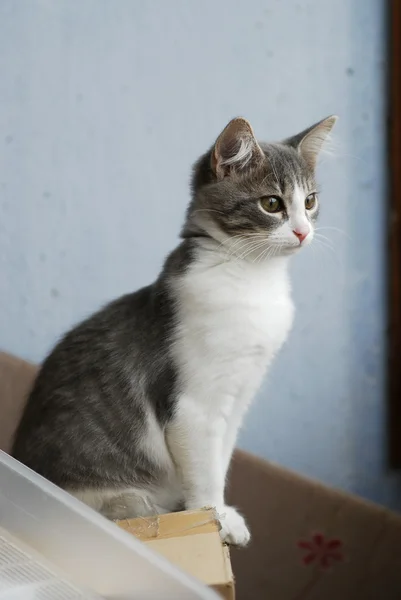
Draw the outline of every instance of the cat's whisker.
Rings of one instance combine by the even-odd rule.
[[[263,261],[274,257],[282,246],[281,244],[274,246],[273,246],[269,244],[267,248],[263,250],[262,251],[260,255],[253,261],[259,263]]]
[[[252,235],[247,236],[243,236],[241,241],[244,242],[240,248],[236,247],[234,251],[234,246],[238,246],[238,243],[235,244],[229,247],[233,251],[229,254],[230,256],[237,255],[238,257],[237,252],[247,253],[248,248],[254,245],[258,245],[263,239],[263,244],[266,239],[266,235],[257,233]],[[242,258],[243,254],[239,257]]]
[[[265,254],[268,253],[268,252],[271,247],[270,245],[267,245],[267,247],[262,248],[261,252],[258,255],[253,261],[254,263],[258,263],[261,262],[262,259]]]
[[[241,239],[237,240],[234,244],[230,244],[230,245],[226,247],[227,251],[227,255],[228,259],[230,258],[239,255],[236,253],[241,252],[249,245],[250,241],[246,239],[242,236]]]
[[[327,243],[328,245],[334,249],[332,240],[321,234],[317,233],[315,233],[314,238],[317,240],[323,241]]]
[[[244,244],[248,243],[248,240],[242,235],[234,242],[229,244],[227,247],[229,251],[233,250],[240,244]],[[223,245],[225,244],[223,243],[222,243]]]
[[[264,260],[272,258],[276,255],[277,251],[277,247],[276,247],[273,246],[268,248],[266,253],[261,257],[260,262],[261,262]]]
[[[328,241],[332,242],[332,240],[323,234],[320,233],[315,231],[314,236],[317,237],[324,239]]]
[[[319,244],[323,247],[328,249],[332,252],[334,253],[334,248],[330,245],[324,240],[317,238],[315,238],[315,242],[317,246]]]
[[[243,259],[246,258],[251,253],[256,251],[267,243],[265,239],[264,241],[256,243],[249,247],[248,251],[244,254],[243,254],[239,257]]]
[[[228,243],[224,241],[220,243],[218,249],[222,248],[227,249],[228,253],[229,256],[234,254],[230,251],[232,250],[241,243],[243,244],[247,242],[248,241],[246,237],[243,233],[232,236],[231,240],[235,240],[235,242],[233,243]]]
[[[249,242],[245,240],[243,240],[240,246],[238,246],[235,248],[229,248],[226,255],[226,259],[227,261],[232,260],[236,260],[234,261],[240,260],[242,253],[246,251],[249,246]]]
[[[203,208],[205,209],[195,209],[192,214],[198,213],[201,212],[214,212],[216,213],[225,215],[224,211],[222,211],[215,209],[207,208]]]
[[[245,249],[249,248],[255,245],[257,245],[263,242],[266,238],[266,236],[261,237],[257,236],[253,237],[249,236],[248,238],[247,236],[246,242]]]
[[[315,228],[315,232],[317,232],[326,230],[333,231],[337,233],[339,233],[346,237],[351,241],[352,241],[352,239],[347,232],[339,228],[330,226],[321,226],[323,227],[319,227]]]
[[[267,236],[257,233],[245,235],[241,233],[234,236],[232,236],[231,240],[236,239],[234,238],[238,238],[240,239],[236,241],[249,241],[254,239],[258,239],[262,237],[264,238]],[[222,242],[223,244],[225,243],[223,242]]]
[[[334,248],[330,246],[322,240],[316,239],[316,245],[318,245],[323,249],[327,250],[328,251],[330,256],[335,262],[336,267],[341,267],[341,263],[339,260],[338,254],[336,252]]]

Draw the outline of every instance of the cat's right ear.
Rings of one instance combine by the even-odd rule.
[[[211,160],[211,167],[218,179],[222,179],[228,175],[233,171],[241,171],[248,167],[257,164],[264,156],[263,152],[257,142],[250,124],[246,119],[238,117],[230,121],[218,138],[212,151]]]
[[[295,148],[304,158],[309,165],[314,169],[320,152],[338,118],[335,114],[324,119],[298,134],[286,140],[285,143]]]

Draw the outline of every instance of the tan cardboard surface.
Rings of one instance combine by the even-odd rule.
[[[119,526],[131,533],[141,540],[148,540],[153,538],[162,539],[173,537],[193,535],[203,533],[210,533],[218,530],[219,524],[213,511],[186,511],[141,518],[129,519],[117,522]]]
[[[183,570],[212,588],[227,600],[234,600],[234,584],[228,548],[221,543],[219,532],[219,524],[212,509],[201,511],[187,511],[146,518],[141,518],[117,521],[117,525],[137,537]]]

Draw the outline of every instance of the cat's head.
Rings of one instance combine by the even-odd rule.
[[[318,155],[336,120],[332,115],[298,134],[279,143],[261,143],[256,140],[251,125],[244,118],[235,118],[227,125],[211,149],[195,163],[192,184],[193,198],[188,210],[186,222],[182,233],[183,237],[206,236],[215,239],[232,254],[246,258],[259,256],[261,260],[265,257],[289,254],[309,244],[313,239],[315,223],[319,212],[319,201],[315,178],[315,169]]]

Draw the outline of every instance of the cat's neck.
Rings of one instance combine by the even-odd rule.
[[[204,268],[214,268],[223,265],[236,271],[248,271],[260,272],[272,270],[282,270],[287,275],[290,255],[276,255],[268,250],[251,253],[245,251],[233,250],[212,238],[208,237],[200,237],[192,240],[195,248],[195,261]]]

